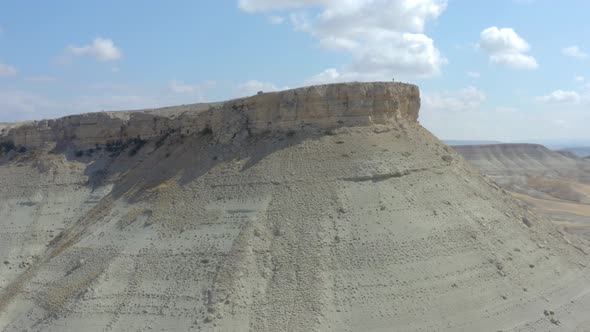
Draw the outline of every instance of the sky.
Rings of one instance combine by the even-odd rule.
[[[82,1],[16,1],[0,0],[0,122],[42,119],[87,112],[135,109],[222,100],[254,94],[258,91],[273,91],[309,85],[350,81],[401,81],[420,85],[422,99],[419,122],[440,138],[508,141],[541,140],[590,140],[590,40],[587,35],[590,30],[590,0],[266,0]]]

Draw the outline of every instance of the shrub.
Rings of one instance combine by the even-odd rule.
[[[160,148],[165,142],[168,137],[173,133],[176,131],[173,129],[168,129],[167,131],[163,133],[163,134],[155,143],[156,148]]]
[[[130,156],[133,156],[148,142],[139,138],[134,138],[136,139],[133,139],[129,142],[134,145],[133,146],[130,150],[129,153]]]
[[[205,127],[205,128],[201,130],[200,134],[202,135],[200,136],[207,136],[213,134],[213,133],[212,129],[208,126]]]
[[[15,149],[16,147],[13,141],[6,141],[4,142],[0,142],[0,153],[3,153],[1,154],[7,153]]]

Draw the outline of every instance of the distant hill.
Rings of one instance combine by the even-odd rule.
[[[483,145],[495,144],[499,144],[503,143],[499,141],[487,140],[443,140],[444,143],[451,146],[455,146],[474,145]]]
[[[566,231],[590,239],[590,173],[590,156],[583,158],[578,157],[574,152],[564,150],[554,151],[537,144],[500,144],[496,145],[457,146],[453,148],[483,173],[489,176],[516,197],[534,207],[537,211],[558,224],[563,225]]]
[[[582,158],[589,157],[590,155],[590,146],[586,147],[577,147],[563,148],[559,150],[561,151],[565,151],[573,153],[577,156]]]

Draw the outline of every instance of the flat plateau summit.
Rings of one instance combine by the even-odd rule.
[[[0,125],[0,331],[560,331],[590,331],[589,244],[540,218],[465,162],[461,157],[418,124],[419,87],[397,83],[350,83],[309,87],[210,104],[198,104],[151,110],[75,115],[53,120]]]

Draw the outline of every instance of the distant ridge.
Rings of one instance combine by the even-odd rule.
[[[503,142],[491,140],[441,140],[446,144],[452,146],[473,145],[481,145],[496,144],[500,144]]]

